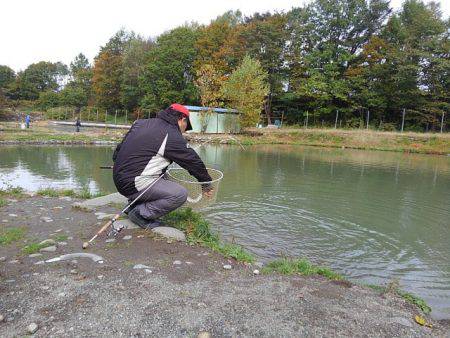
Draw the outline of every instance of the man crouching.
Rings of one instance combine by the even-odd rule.
[[[114,164],[113,171],[113,177],[116,188],[120,193],[128,198],[130,202],[137,198],[142,191],[165,173],[168,167],[173,161],[185,169],[200,182],[209,182],[211,178],[203,162],[195,151],[189,147],[187,141],[183,138],[182,133],[192,129],[189,118],[189,111],[185,106],[175,103],[165,110],[158,113],[156,118],[136,120],[122,141],[117,147],[113,155]],[[144,229],[150,229],[162,225],[158,218],[181,206],[187,200],[188,192],[184,187],[174,182],[167,180],[162,177],[147,191],[143,194],[128,213],[129,219]],[[202,187],[204,194],[211,195],[211,185],[206,183]]]

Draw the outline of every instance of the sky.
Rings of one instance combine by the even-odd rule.
[[[293,7],[301,7],[307,0],[248,0],[244,1],[232,0],[172,0],[168,1],[122,0],[1,0],[2,17],[0,21],[0,65],[6,65],[17,71],[25,69],[29,64],[41,61],[62,62],[68,65],[81,52],[87,56],[91,62],[101,47],[121,28],[133,31],[145,37],[155,37],[164,32],[188,22],[194,21],[206,25],[213,19],[229,10],[239,10],[245,15],[250,15],[256,12],[277,11],[288,11]],[[441,6],[444,16],[448,17],[450,10],[450,0],[440,0]],[[391,6],[395,9],[399,8],[402,0],[391,0]]]

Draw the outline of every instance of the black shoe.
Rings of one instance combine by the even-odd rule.
[[[156,220],[150,220],[145,218],[141,216],[137,209],[138,208],[133,208],[133,209],[129,211],[128,216],[129,219],[143,229],[151,229],[159,226],[163,226],[163,225],[160,221]]]

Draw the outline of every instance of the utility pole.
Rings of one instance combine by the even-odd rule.
[[[337,129],[337,124],[339,112],[339,110],[336,111],[335,125],[334,129]]]
[[[367,113],[367,119],[366,128],[368,131],[369,127],[369,123],[370,111],[368,108]]]
[[[306,115],[305,128],[306,130],[308,127],[308,111],[306,111]]]
[[[441,124],[440,133],[443,133],[443,129],[444,117],[445,113],[443,112],[442,111]]]
[[[405,107],[403,110],[402,118],[401,131],[402,133],[404,129],[405,110]]]

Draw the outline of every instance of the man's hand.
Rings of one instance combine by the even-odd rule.
[[[205,191],[203,191],[203,195],[209,198],[211,198],[213,195],[214,189],[210,188],[212,189]]]
[[[202,189],[203,195],[209,198],[211,198],[213,195],[213,191],[214,191],[211,185],[209,184],[204,184],[206,185],[202,185]]]

